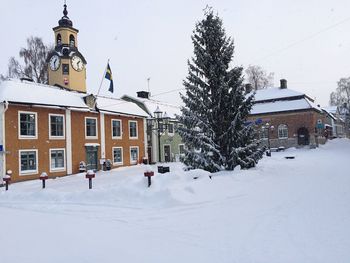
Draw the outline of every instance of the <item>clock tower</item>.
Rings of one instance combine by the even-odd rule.
[[[48,66],[49,85],[57,85],[72,90],[86,93],[86,61],[82,54],[78,50],[77,35],[79,31],[74,27],[72,22],[68,16],[67,6],[65,3],[64,7],[63,16],[58,22],[58,26],[53,28],[55,36],[55,48],[49,55],[47,60]]]

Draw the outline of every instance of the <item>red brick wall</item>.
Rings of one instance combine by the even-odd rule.
[[[304,127],[309,131],[310,137],[310,144],[315,143],[315,130],[316,124],[318,119],[321,119],[324,124],[326,120],[324,114],[317,112],[313,110],[307,110],[305,111],[287,112],[283,113],[251,115],[248,119],[254,121],[259,118],[263,120],[264,125],[267,121],[272,126],[274,126],[274,130],[270,132],[271,146],[273,147],[282,146],[289,147],[293,146],[297,146],[297,136],[299,128]],[[288,128],[288,139],[278,139],[278,126],[281,124],[285,124]]]

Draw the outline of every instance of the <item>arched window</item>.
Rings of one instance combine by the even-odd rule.
[[[56,41],[57,45],[61,45],[62,41],[61,38],[61,34],[57,34],[57,40]]]
[[[70,35],[70,46],[74,47],[75,45],[75,37],[72,35]]]
[[[283,124],[280,124],[278,127],[278,137],[279,139],[283,139],[288,138],[288,129],[287,125]]]

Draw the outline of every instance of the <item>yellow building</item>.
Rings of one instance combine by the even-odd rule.
[[[47,60],[49,64],[48,69],[49,85],[54,85],[80,92],[86,93],[86,65],[87,63],[83,55],[79,52],[77,39],[79,30],[73,27],[73,23],[68,16],[67,6],[64,5],[63,17],[58,22],[58,26],[53,28],[55,36],[55,46],[54,51],[50,53]]]

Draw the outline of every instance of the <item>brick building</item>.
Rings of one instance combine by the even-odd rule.
[[[256,91],[255,101],[249,117],[249,121],[255,124],[259,132],[260,136],[266,144],[270,143],[271,147],[295,147],[308,145],[313,147],[321,143],[325,143],[326,138],[325,133],[326,124],[330,125],[327,121],[326,115],[319,106],[315,104],[314,100],[305,94],[287,88],[287,81],[282,79],[280,87],[261,90]]]
[[[6,172],[12,170],[12,182],[39,178],[41,173],[45,172],[51,177],[63,176],[79,172],[80,162],[85,163],[86,169],[99,170],[103,162],[110,158],[113,167],[125,166],[140,163],[146,154],[147,145],[146,134],[146,120],[147,114],[134,103],[121,100],[90,95],[86,91],[86,60],[79,51],[77,43],[78,31],[68,17],[67,8],[64,4],[63,16],[59,21],[57,26],[53,28],[55,39],[55,47],[47,59],[49,80],[49,85],[38,84],[24,80],[8,80],[0,83],[0,185]]]

